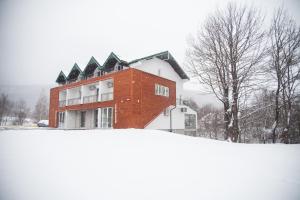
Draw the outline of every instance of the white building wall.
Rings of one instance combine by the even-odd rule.
[[[175,71],[170,64],[165,61],[162,60],[157,58],[154,58],[149,60],[145,60],[135,63],[133,63],[130,67],[143,71],[171,80],[176,82],[176,98],[180,98],[180,96],[183,96],[183,83],[186,81],[180,78],[180,77]]]
[[[183,105],[177,105],[175,109],[172,110],[172,129],[182,130],[185,129],[185,114],[195,114],[196,116],[196,126],[197,124],[197,115],[196,111],[193,110],[187,106]],[[165,116],[163,112],[159,115],[151,122],[144,128],[149,129],[165,129],[169,130],[171,128],[170,125],[170,112],[168,116]],[[187,108],[187,112],[181,112],[181,108]]]
[[[86,115],[85,128],[90,129],[94,128],[94,110],[87,110],[86,113]]]
[[[70,129],[75,128],[75,111],[66,111],[65,114],[65,127],[66,129]]]

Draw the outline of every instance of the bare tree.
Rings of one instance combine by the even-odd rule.
[[[284,142],[288,143],[288,138],[290,126],[290,121],[292,106],[292,104],[295,98],[295,90],[299,82],[300,68],[299,70],[300,54],[300,28],[296,26],[296,25],[293,19],[288,17],[287,13],[282,8],[278,8],[273,17],[271,27],[269,33],[270,43],[270,47],[269,51],[270,59],[269,69],[274,78],[276,82],[275,102],[274,115],[274,121],[272,131],[273,143],[277,142],[276,141],[276,130],[278,126],[280,118],[280,100],[282,100],[284,123],[284,131],[282,135],[284,136]]]
[[[27,117],[29,112],[30,112],[30,110],[27,106],[25,101],[22,99],[18,101],[17,100],[15,107],[15,116],[17,117],[17,121],[18,125],[23,125],[25,118]]]
[[[191,74],[198,78],[200,82],[210,89],[223,104],[224,116],[224,132],[225,140],[229,138],[236,143],[239,136],[239,101],[243,93],[247,92],[257,67],[258,67],[264,58],[265,52],[263,47],[264,33],[261,29],[263,20],[259,13],[256,9],[243,6],[238,6],[233,3],[229,3],[226,9],[222,10],[217,10],[214,14],[209,16],[195,37],[191,38],[187,55],[188,67],[190,70]]]
[[[211,104],[206,104],[198,109],[198,116],[199,132],[202,137],[207,137],[217,139],[219,139],[218,134],[218,133],[222,131],[222,109],[215,107]]]
[[[33,114],[35,119],[38,121],[44,119],[48,119],[48,99],[46,95],[44,90],[40,93],[39,100],[38,98],[37,102],[35,106],[35,109]]]
[[[12,106],[12,102],[9,99],[7,94],[2,93],[0,96],[0,125],[4,124],[3,123],[3,117],[8,116],[10,114]]]

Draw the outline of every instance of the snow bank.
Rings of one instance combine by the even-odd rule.
[[[283,145],[235,144],[174,134],[160,131],[131,129],[125,130],[88,130],[84,131],[42,130],[8,130],[0,131],[0,199],[9,200],[93,200],[106,199],[113,200],[117,199],[140,200],[177,200],[222,199],[261,199],[265,200],[300,199],[300,145]]]

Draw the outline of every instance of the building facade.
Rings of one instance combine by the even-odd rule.
[[[164,52],[128,62],[120,59],[112,52],[102,66],[92,57],[83,72],[76,63],[66,77],[62,71],[56,81],[60,86],[50,89],[49,126],[67,129],[115,128],[141,128],[166,130],[176,132],[191,132],[196,131],[197,125],[197,117],[196,112],[184,104],[183,83],[189,79],[185,73],[168,51]]]

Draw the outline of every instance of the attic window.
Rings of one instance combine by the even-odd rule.
[[[123,66],[119,65],[118,64],[117,70],[119,71],[123,69]]]

